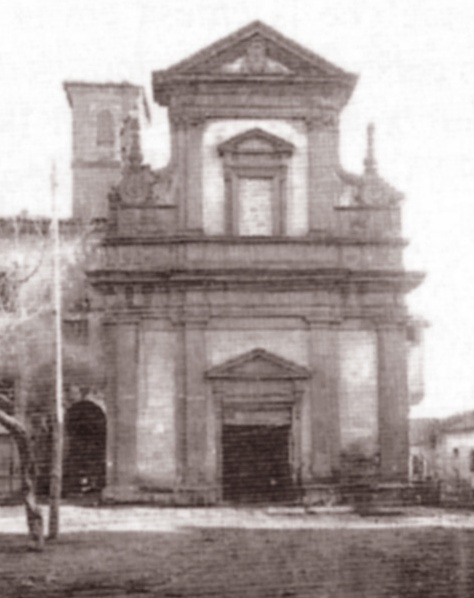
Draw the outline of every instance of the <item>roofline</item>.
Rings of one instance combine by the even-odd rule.
[[[456,433],[474,429],[474,421],[468,419],[468,421],[464,422],[465,418],[472,418],[474,415],[474,410],[469,410],[463,412],[457,413],[440,420],[441,428],[444,433]]]
[[[79,81],[75,81],[65,80],[62,85],[66,93],[69,103],[72,108],[70,93],[71,88],[81,88],[90,89],[99,88],[103,89],[107,88],[116,89],[142,89],[143,91],[143,86],[130,83],[126,81],[120,82],[95,82]]]
[[[151,113],[144,86],[131,83],[127,81],[119,82],[98,82],[76,81],[69,81],[65,80],[62,85],[67,97],[68,103],[71,108],[73,107],[71,93],[72,88],[97,89],[126,89],[135,90],[141,92],[145,115],[148,122],[151,122]]]

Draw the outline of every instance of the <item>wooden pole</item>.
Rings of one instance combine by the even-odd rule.
[[[49,538],[54,539],[58,538],[60,523],[60,507],[62,487],[63,435],[63,416],[62,341],[61,287],[60,239],[56,197],[56,177],[55,164],[53,163],[51,178],[52,210],[53,267],[55,350],[55,391],[51,408],[52,442],[52,451],[50,481],[49,526]]]

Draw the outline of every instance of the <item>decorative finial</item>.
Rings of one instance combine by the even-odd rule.
[[[140,139],[140,131],[139,122],[137,118],[132,117],[131,124],[131,144],[129,154],[129,162],[132,167],[134,166],[137,167],[141,165],[143,158],[141,150]]]
[[[138,118],[132,114],[129,114],[125,120],[122,131],[122,158],[125,164],[130,168],[138,168],[142,165],[143,158],[141,150],[140,137],[140,126]]]
[[[377,170],[377,165],[375,157],[374,146],[374,134],[375,128],[373,123],[369,123],[367,127],[367,146],[366,157],[364,161],[365,169],[365,173],[375,173]]]

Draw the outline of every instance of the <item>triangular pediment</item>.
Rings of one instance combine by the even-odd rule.
[[[267,153],[271,154],[278,153],[284,153],[288,154],[293,152],[294,148],[292,144],[281,138],[267,132],[259,128],[255,128],[235,136],[219,145],[218,150],[219,154],[231,153],[254,154],[258,154]]]
[[[161,79],[174,76],[199,75],[251,77],[256,76],[271,76],[275,77],[308,76],[320,78],[339,79],[355,81],[354,75],[346,72],[304,47],[291,40],[260,21],[256,21],[216,42],[166,70],[155,73],[155,77]]]
[[[206,377],[213,379],[251,379],[255,380],[300,379],[304,379],[310,377],[310,372],[305,368],[283,358],[262,349],[255,349],[236,358],[227,361],[219,365],[214,367],[207,372]]]

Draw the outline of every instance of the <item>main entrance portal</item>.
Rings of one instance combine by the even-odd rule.
[[[216,469],[222,500],[242,503],[275,502],[285,502],[294,500],[299,492],[302,448],[301,417],[301,407],[306,381],[311,375],[308,369],[261,349],[255,349],[249,352],[214,367],[206,374],[212,385],[216,430]]]
[[[264,502],[281,502],[293,499],[293,492],[290,465],[290,426],[242,425],[224,425],[222,445],[223,451],[223,494],[224,500],[249,503]]]

